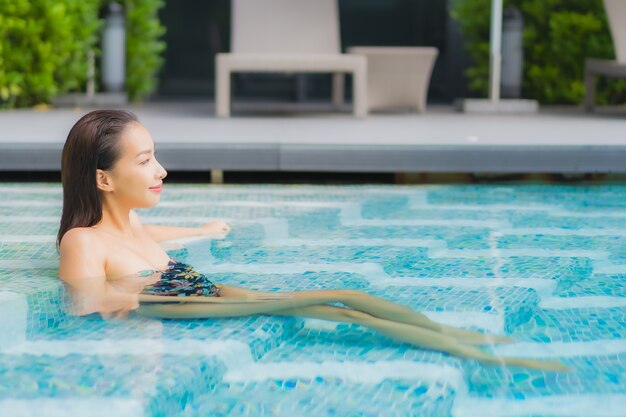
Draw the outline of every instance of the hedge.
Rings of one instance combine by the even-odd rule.
[[[100,34],[104,21],[98,16],[110,1],[96,0],[0,0],[0,108],[26,107],[49,102],[54,96],[73,91],[84,91],[87,77],[87,56],[89,49],[99,54]],[[131,100],[140,100],[156,88],[156,74],[162,64],[161,54],[165,47],[165,43],[159,40],[165,30],[158,20],[157,12],[163,5],[163,0],[125,0],[127,35],[126,90]]]
[[[606,59],[615,59],[610,33],[602,0],[505,0],[505,7],[511,4],[520,10],[524,18],[524,62],[522,92],[524,97],[535,99],[544,104],[577,104],[582,102],[584,95],[584,62],[587,57]],[[451,9],[452,17],[457,20],[467,41],[467,49],[474,63],[466,72],[469,89],[484,95],[488,94],[489,60],[490,0],[454,0]],[[601,79],[598,86],[597,99],[598,103],[619,103],[626,100],[626,81]]]

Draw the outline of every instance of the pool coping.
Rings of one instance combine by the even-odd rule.
[[[227,119],[215,119],[210,101],[177,101],[173,102],[149,102],[142,105],[129,105],[125,109],[134,112],[153,138],[159,153],[159,160],[167,170],[180,171],[230,170],[235,171],[292,171],[398,173],[422,172],[529,173],[625,173],[626,150],[626,112],[622,109],[586,114],[579,107],[543,108],[536,114],[468,114],[456,112],[451,106],[430,105],[425,113],[375,113],[364,119],[356,119],[344,111],[331,110],[328,106],[295,104],[285,106],[274,103],[234,103],[234,116]],[[23,109],[0,112],[0,171],[59,171],[62,148],[70,128],[84,114],[93,109],[83,108],[68,109],[58,108],[45,111]]]
[[[626,172],[626,145],[480,145],[381,145],[244,143],[160,143],[159,148],[159,160],[167,169],[177,171],[208,171],[213,169],[243,171],[312,171],[335,172],[529,172],[535,173],[584,172]],[[60,171],[61,143],[0,143],[0,171]]]

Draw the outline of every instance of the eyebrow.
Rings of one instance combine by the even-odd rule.
[[[145,153],[150,153],[153,151],[150,149],[146,150],[144,150],[138,153],[135,157],[136,158]]]

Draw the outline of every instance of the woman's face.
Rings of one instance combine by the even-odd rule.
[[[155,206],[160,200],[160,193],[162,189],[162,180],[167,174],[166,170],[156,161],[154,143],[148,131],[139,123],[131,123],[123,131],[120,138],[120,157],[111,170],[107,171],[112,189],[112,193],[117,200],[127,206],[141,208],[147,208]]]

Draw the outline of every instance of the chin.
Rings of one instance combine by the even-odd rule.
[[[156,201],[148,202],[147,206],[144,208],[151,208],[157,206],[160,202],[160,196]]]

